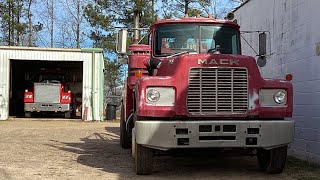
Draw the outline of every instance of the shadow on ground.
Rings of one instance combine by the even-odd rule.
[[[78,155],[77,162],[81,164],[101,170],[107,173],[117,174],[118,179],[156,179],[206,179],[283,179],[281,175],[277,175],[269,176],[260,171],[255,158],[251,157],[238,157],[204,156],[195,158],[193,157],[155,157],[153,175],[145,176],[136,176],[134,172],[133,163],[131,156],[131,150],[122,149],[119,144],[119,127],[107,127],[105,133],[94,133],[89,136],[80,139],[80,142],[58,142],[62,145],[57,146],[49,145],[60,150],[76,153]]]

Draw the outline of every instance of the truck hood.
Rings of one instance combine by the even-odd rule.
[[[292,113],[292,85],[290,82],[282,80],[271,80],[263,79],[257,66],[254,58],[248,56],[238,55],[212,54],[186,54],[180,56],[169,58],[163,58],[161,65],[157,72],[156,76],[146,76],[139,79],[136,84],[136,93],[140,92],[146,92],[146,87],[161,87],[166,86],[175,88],[175,104],[171,107],[165,107],[149,106],[145,104],[145,98],[144,93],[140,96],[136,94],[139,108],[137,113],[141,116],[157,116],[161,117],[176,116],[189,116],[187,117],[197,116],[212,117],[212,115],[193,115],[189,113],[187,105],[189,80],[189,75],[192,68],[238,68],[247,68],[248,92],[248,109],[246,114],[239,114],[215,115],[215,117],[239,117],[258,116],[261,118],[270,118],[275,117],[277,118],[290,117]],[[261,89],[286,89],[288,92],[288,106],[281,108],[278,107],[264,108],[260,106],[259,95]]]
[[[187,77],[189,72],[190,68],[203,67],[233,67],[235,68],[240,67],[244,67],[251,70],[249,71],[259,78],[261,78],[258,67],[257,68],[255,59],[249,56],[238,55],[216,54],[187,54],[179,56],[170,58],[163,58],[162,61],[161,66],[158,70],[157,76],[180,76]]]

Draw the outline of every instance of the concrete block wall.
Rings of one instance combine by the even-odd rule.
[[[294,113],[293,118],[295,122],[295,135],[294,142],[290,146],[290,153],[302,159],[320,164],[320,17],[320,0],[251,0],[235,11],[235,16],[241,26],[241,30],[262,31],[269,31],[268,36],[268,51],[269,55],[266,68],[259,68],[264,78],[276,78],[283,79],[286,73],[293,73],[294,99]],[[241,35],[258,51],[258,33],[247,33]],[[242,40],[242,50],[244,55],[255,55],[254,51]]]

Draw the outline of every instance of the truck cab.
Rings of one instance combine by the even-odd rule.
[[[241,54],[240,31],[239,25],[234,21],[200,17],[201,18],[189,18],[162,20],[156,22],[150,27],[147,44],[134,44],[129,46],[129,55],[124,51],[119,51],[120,59],[128,63],[128,75],[123,95],[120,125],[121,134],[120,143],[123,148],[132,148],[132,154],[135,160],[135,169],[137,174],[151,174],[153,158],[157,151],[167,152],[176,149],[195,149],[199,148],[220,149],[234,149],[256,155],[261,169],[269,173],[281,173],[285,165],[287,153],[287,145],[293,141],[294,125],[291,119],[293,89],[290,81],[278,79],[263,79],[255,59]],[[118,50],[125,49],[126,31],[120,30],[118,38]],[[265,51],[260,56],[259,60],[265,60]]]

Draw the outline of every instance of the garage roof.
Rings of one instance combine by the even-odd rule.
[[[99,48],[86,48],[76,49],[68,48],[70,49],[64,48],[48,48],[30,47],[12,46],[0,46],[0,49],[7,50],[23,50],[40,51],[51,51],[68,52],[103,52],[103,49]]]

